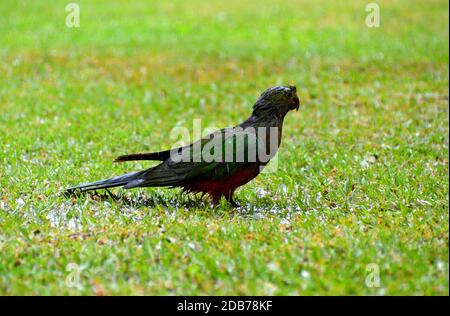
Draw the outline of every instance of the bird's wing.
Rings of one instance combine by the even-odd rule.
[[[256,162],[257,156],[258,141],[255,134],[247,131],[238,131],[230,134],[222,133],[215,133],[216,136],[211,139],[202,139],[191,145],[186,147],[184,152],[181,152],[179,156],[172,155],[164,162],[157,166],[146,171],[137,179],[127,184],[125,188],[152,186],[178,186],[190,180],[199,178],[216,179],[222,179],[232,174],[244,166]]]
[[[195,143],[191,144],[158,152],[141,153],[122,155],[116,158],[113,162],[119,162],[132,161],[145,160],[164,161],[170,158],[172,154],[185,150],[191,147],[198,142],[203,143],[204,141],[209,139],[212,134],[221,133],[226,129],[222,129],[211,134],[200,140]]]

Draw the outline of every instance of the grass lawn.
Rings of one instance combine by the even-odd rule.
[[[380,1],[381,25],[377,28],[366,27],[365,1],[217,1],[78,1],[81,11],[80,28],[66,28],[65,2],[45,0],[33,1],[2,0],[0,24],[0,294],[76,294],[99,295],[119,294],[250,295],[449,295],[449,80],[448,1]],[[191,128],[193,119],[202,119],[202,126],[224,127],[237,124],[249,116],[253,103],[264,89],[279,84],[296,84],[301,102],[300,111],[287,114],[275,172],[263,174],[237,191],[238,210],[224,203],[216,207],[173,189],[113,190],[125,197],[118,201],[87,196],[68,198],[60,194],[68,186],[149,167],[153,162],[114,164],[111,160],[122,154],[170,148],[175,141],[169,137],[174,126]]]

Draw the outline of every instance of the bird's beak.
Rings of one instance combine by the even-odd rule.
[[[293,108],[296,109],[297,112],[299,109],[300,101],[299,103],[299,99],[296,95],[294,99],[294,100],[296,104],[297,105]]]

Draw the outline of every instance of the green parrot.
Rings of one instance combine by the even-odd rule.
[[[284,117],[290,110],[299,109],[299,100],[295,86],[277,86],[268,89],[262,93],[254,105],[251,116],[239,125],[222,129],[188,145],[159,152],[133,154],[117,157],[116,162],[143,160],[151,160],[162,161],[156,166],[148,169],[73,187],[66,189],[66,193],[72,194],[78,191],[85,191],[111,188],[120,186],[126,189],[141,187],[158,187],[181,188],[186,192],[200,193],[209,195],[215,203],[223,197],[233,205],[237,206],[233,198],[236,188],[247,183],[256,177],[273,157],[280,146]]]

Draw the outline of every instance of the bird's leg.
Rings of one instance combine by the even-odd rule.
[[[240,207],[240,206],[234,199],[230,199],[229,202],[232,206],[238,208],[236,207]]]
[[[230,191],[228,195],[226,196],[226,200],[234,207],[238,207],[241,206],[237,203],[236,202],[233,198],[234,191]]]

